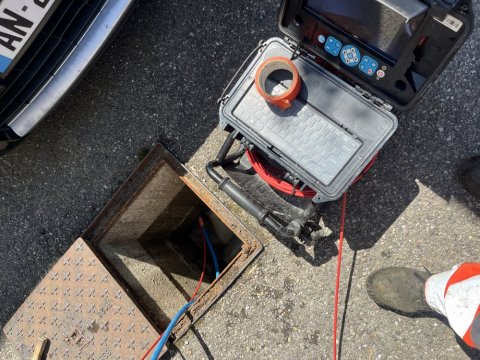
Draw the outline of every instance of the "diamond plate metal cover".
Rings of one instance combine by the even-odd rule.
[[[83,239],[79,238],[57,263],[27,299],[4,328],[4,332],[9,340],[13,343],[24,359],[30,359],[36,345],[41,339],[48,338],[50,342],[47,359],[138,359],[159,335],[147,319],[100,261]]]

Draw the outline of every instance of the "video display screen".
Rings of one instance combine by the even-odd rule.
[[[345,32],[355,38],[393,62],[397,61],[402,51],[409,41],[415,32],[423,18],[425,13],[421,14],[409,20],[396,11],[379,0],[305,0],[304,4],[304,8],[312,12],[317,16],[326,20],[340,30]]]

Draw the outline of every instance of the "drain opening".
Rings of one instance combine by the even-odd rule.
[[[164,330],[181,307],[189,300],[201,274],[203,262],[203,242],[199,221],[201,216],[217,257],[220,277],[215,280],[215,268],[210,254],[207,250],[207,266],[198,300],[190,307],[188,316],[181,319],[172,333],[173,339],[177,339],[184,334],[192,323],[196,321],[233,282],[261,250],[261,244],[193,175],[186,173],[178,174],[183,169],[162,147],[156,147],[109,203],[85,234],[86,238],[92,242],[99,251],[119,283],[123,284],[143,312],[160,333]],[[163,158],[155,159],[161,154]]]
[[[182,303],[176,304],[182,306],[185,300],[189,300],[196,286],[202,271],[203,261],[203,241],[202,232],[198,222],[199,218],[203,219],[210,240],[218,260],[220,274],[234,258],[240,253],[243,243],[216,215],[203,204],[190,189],[184,188],[165,211],[142,237],[138,240],[160,268],[175,286],[183,295]],[[204,291],[215,279],[215,271],[214,264],[211,254],[207,251],[206,271],[200,293]]]
[[[161,329],[166,328],[178,309],[188,301],[196,286],[202,270],[203,260],[203,239],[198,220],[202,216],[218,260],[220,273],[240,253],[243,242],[187,187],[183,186],[148,228],[138,238],[126,240],[122,238],[120,240],[100,241],[99,248],[111,264],[125,280],[144,307],[148,314]],[[215,271],[211,256],[208,252],[206,272],[200,292],[204,292],[215,279]],[[168,185],[164,190],[172,195],[172,188]],[[135,221],[130,225],[135,228]]]

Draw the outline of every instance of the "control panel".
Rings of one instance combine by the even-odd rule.
[[[359,65],[359,69],[363,72],[369,76],[373,76],[376,72],[378,77],[379,73],[377,71],[379,64],[376,60],[368,56],[363,56],[363,57]],[[383,76],[380,77],[383,78],[384,76],[384,72],[385,71],[381,70],[379,71],[383,71]]]
[[[409,109],[418,101],[472,31],[473,19],[472,0],[334,0],[282,0],[279,18],[280,30],[292,41],[292,46],[299,45],[310,56],[317,59],[320,64],[349,83],[384,101],[400,111]]]
[[[344,65],[358,71],[362,74],[370,78],[374,77],[378,80],[385,79],[387,67],[384,65],[380,66],[380,62],[372,56],[368,55],[363,55],[357,46],[350,44],[344,44],[334,36],[330,35],[319,34],[317,40],[320,46],[330,55],[336,58],[339,58]]]

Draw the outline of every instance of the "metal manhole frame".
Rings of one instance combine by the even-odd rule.
[[[191,326],[195,324],[234,283],[263,250],[263,245],[246,227],[195,175],[161,144],[156,144],[135,170],[120,187],[82,235],[95,249],[102,239],[102,238],[128,208],[138,195],[161,168],[163,166],[168,166],[178,174],[180,180],[212,211],[217,215],[220,219],[243,243],[242,249],[221,273],[219,278],[212,282],[205,292],[199,296],[186,315],[182,317],[172,333],[176,341],[184,335]],[[148,312],[129,290],[128,284],[122,283],[121,277],[102,255],[101,257],[104,263],[125,289],[144,314],[149,318]],[[152,326],[158,329],[157,325],[150,319]]]

